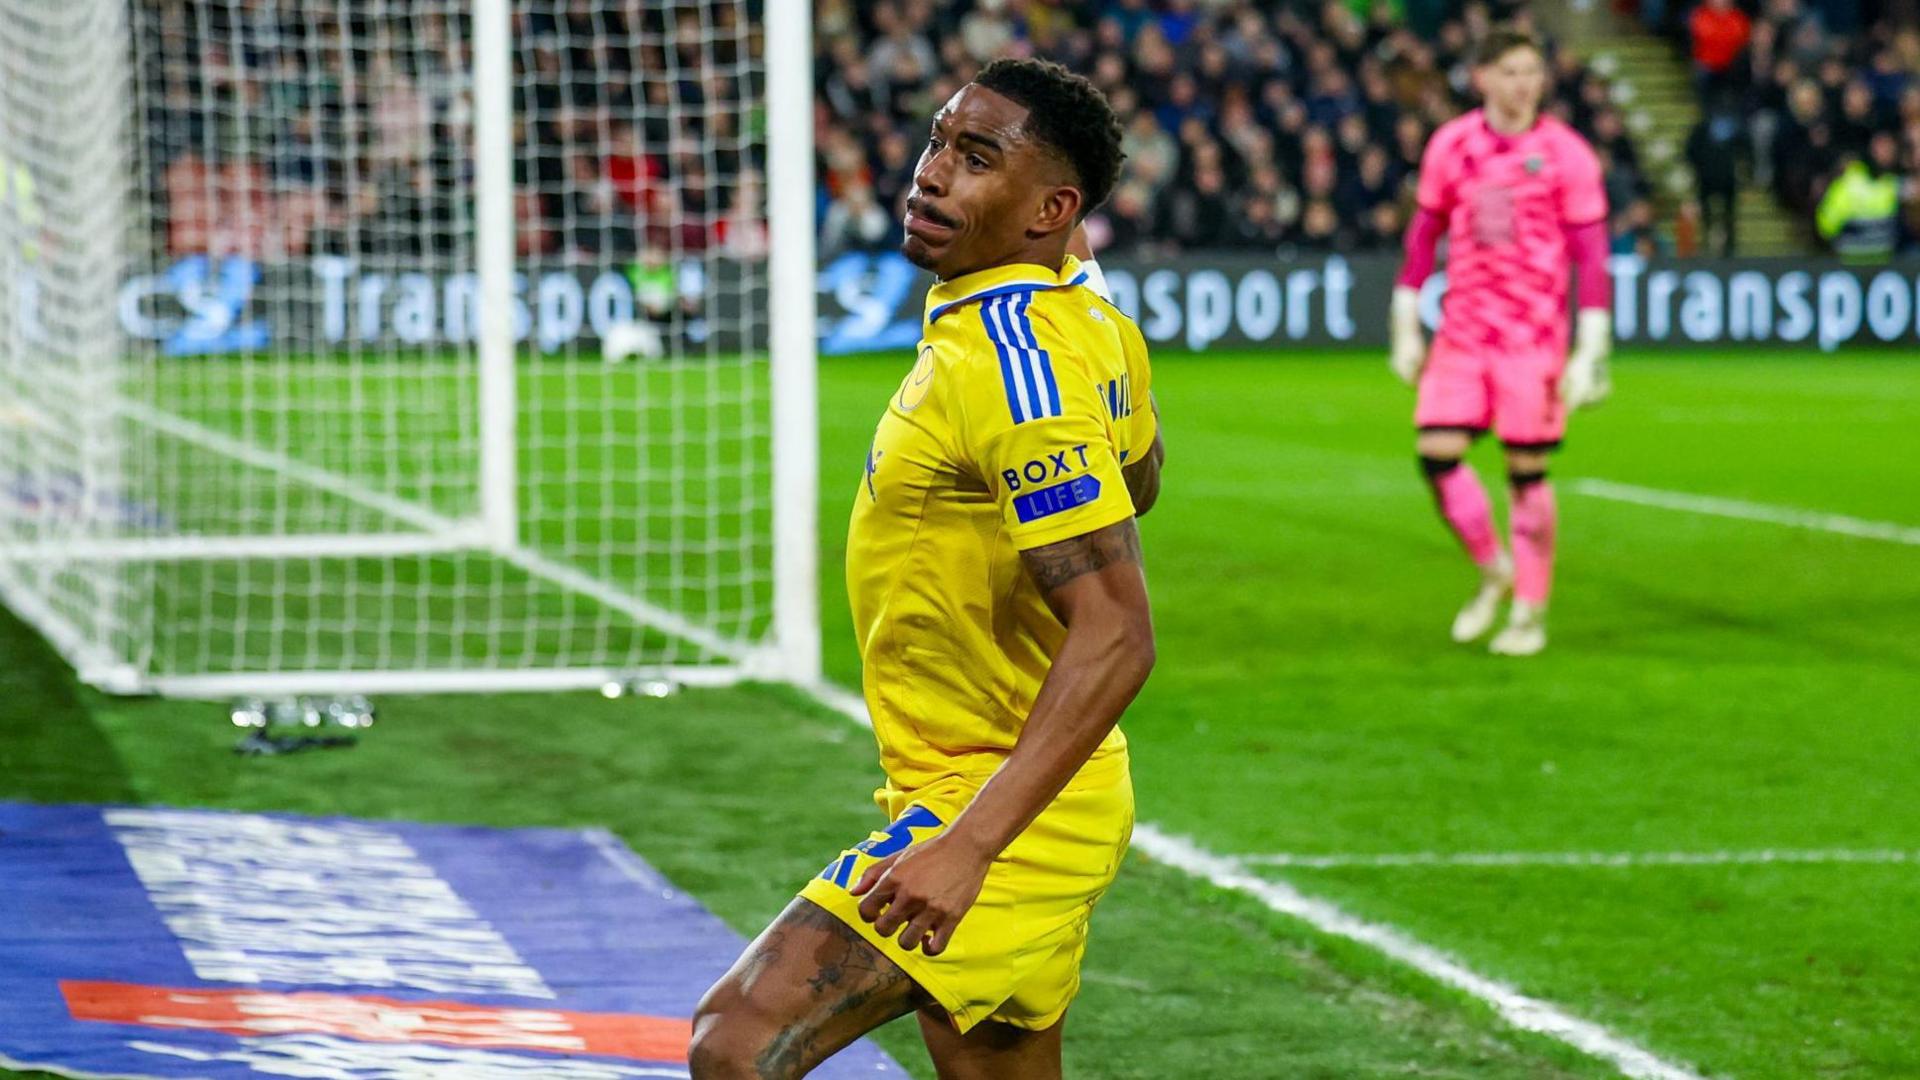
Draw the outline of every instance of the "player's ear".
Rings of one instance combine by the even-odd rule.
[[[1029,229],[1031,235],[1044,236],[1059,230],[1066,230],[1069,234],[1076,224],[1084,197],[1078,188],[1070,186],[1058,186],[1044,193]]]

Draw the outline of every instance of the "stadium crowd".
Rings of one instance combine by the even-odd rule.
[[[1085,73],[1108,94],[1123,122],[1128,160],[1111,202],[1088,223],[1100,249],[1158,255],[1189,248],[1338,252],[1394,250],[1410,213],[1420,154],[1431,131],[1470,105],[1469,69],[1474,45],[1499,19],[1532,30],[1532,13],[1524,7],[1495,8],[1482,0],[1393,2],[1255,3],[1248,0],[1116,0],[1087,4],[1010,0],[820,0],[816,28],[817,132],[821,154],[823,245],[826,252],[890,248],[898,239],[899,206],[930,115],[982,64],[1002,55],[1040,55]],[[1607,82],[1568,50],[1552,51],[1553,112],[1587,135],[1602,158],[1618,249],[1651,252],[1657,241],[1647,181]]]
[[[472,31],[463,1],[372,6],[332,0],[291,5],[262,0],[155,0],[134,8],[135,93],[145,138],[140,157],[149,189],[162,193],[153,219],[159,245],[174,256],[209,251],[267,256],[331,253],[400,259],[450,255],[468,243],[473,139]],[[521,254],[583,260],[719,248],[748,258],[765,252],[759,133],[753,131],[759,5],[712,0],[663,6],[635,0],[545,0],[513,5],[515,199]]]
[[[1718,152],[1692,155],[1703,189],[1734,187],[1736,162],[1754,185],[1772,190],[1784,205],[1816,219],[1819,232],[1844,253],[1880,254],[1920,237],[1920,94],[1920,28],[1910,4],[1869,11],[1859,0],[1760,0],[1748,9],[1731,0],[1705,0],[1679,18],[1660,0],[1641,0],[1640,15],[1654,27],[1670,31],[1689,53],[1704,115],[1701,138],[1713,141]]]
[[[1108,207],[1092,223],[1102,248],[1146,253],[1193,249],[1360,251],[1393,249],[1411,208],[1411,186],[1427,135],[1467,105],[1471,49],[1497,19],[1531,25],[1530,12],[1471,0],[1382,0],[1373,4],[1178,0],[877,0],[819,0],[816,11],[816,111],[823,252],[890,249],[897,241],[901,201],[931,113],[984,62],[1003,55],[1045,55],[1086,73],[1108,92],[1125,123],[1128,167]],[[406,8],[277,4],[259,0],[155,0],[136,14],[137,91],[146,116],[148,180],[166,195],[156,223],[169,252],[224,251],[274,255],[447,256],[465,242],[466,188],[472,132],[471,42],[462,4],[422,4]],[[733,104],[752,97],[760,5],[706,0],[663,7],[624,0],[558,0],[516,6],[516,198],[522,255],[586,260],[719,250],[749,258],[765,251],[758,114]],[[1646,180],[1606,81],[1564,50],[1554,54],[1555,112],[1590,136],[1604,161],[1620,247],[1650,249],[1655,241]]]

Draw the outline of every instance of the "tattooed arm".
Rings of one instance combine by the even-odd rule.
[[[1160,478],[1165,456],[1164,442],[1158,424],[1157,402],[1150,398],[1156,421],[1155,436],[1146,454],[1122,467],[1123,478],[1134,506],[1136,517],[1144,517],[1156,503],[1160,488]]]
[[[1138,531],[1133,518],[1091,533],[1024,552],[1023,563],[1068,631],[1012,754],[953,828],[974,837],[997,854],[1047,806],[1099,746],[1148,678],[1155,659],[1155,644]]]
[[[1102,742],[1144,683],[1155,660],[1155,646],[1136,523],[1129,518],[1114,525],[1022,553],[1025,566],[1068,631],[1013,751],[968,807],[944,833],[871,867],[853,892],[865,895],[861,911],[885,935],[899,930],[903,948],[925,943],[929,955],[940,952],[977,894],[991,861],[1051,803]]]

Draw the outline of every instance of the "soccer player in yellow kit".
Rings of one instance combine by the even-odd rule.
[[[1133,802],[1126,743],[1115,725],[1153,666],[1154,642],[1135,518],[1157,497],[1161,451],[1144,342],[1136,326],[1096,292],[1067,246],[1081,219],[1110,193],[1122,159],[1119,123],[1094,86],[1054,64],[1024,60],[991,63],[937,113],[907,201],[905,255],[936,274],[916,360],[882,414],[856,493],[846,570],[869,707],[888,783],[875,796],[892,824],[829,862],[700,1003],[689,1060],[695,1079],[798,1077],[867,1031],[914,1011],[942,1078],[1058,1078],[1064,1015],[1076,992],[1090,913],[1115,876],[1132,832]]]

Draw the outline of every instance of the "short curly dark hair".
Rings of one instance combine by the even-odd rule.
[[[1025,128],[1035,137],[1058,152],[1074,170],[1085,200],[1079,212],[1082,218],[1106,201],[1117,181],[1124,154],[1121,148],[1121,125],[1105,95],[1088,80],[1056,63],[1037,59],[999,59],[984,67],[972,82],[1005,97],[1029,110]]]

